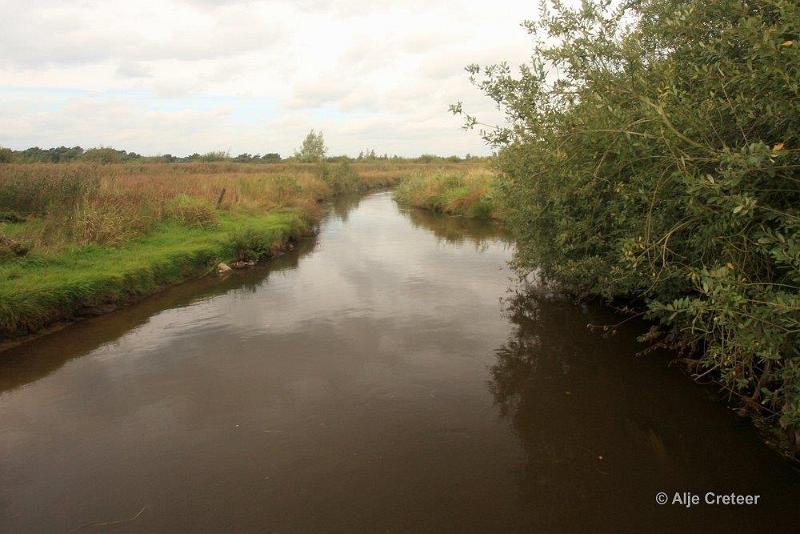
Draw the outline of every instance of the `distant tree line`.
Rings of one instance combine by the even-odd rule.
[[[233,156],[223,151],[215,151],[201,154],[195,153],[182,157],[169,154],[154,156],[144,156],[135,152],[130,152],[107,147],[85,149],[79,146],[69,147],[62,146],[46,149],[35,147],[22,150],[14,150],[0,147],[0,163],[61,163],[82,161],[86,162],[109,163],[142,162],[204,162],[227,161],[257,163],[261,162],[268,163],[283,161],[279,153],[253,154],[245,153]]]
[[[357,161],[370,161],[393,160],[411,159],[415,162],[422,163],[451,162],[471,161],[479,161],[483,159],[489,159],[484,157],[476,157],[468,153],[463,158],[457,155],[445,156],[440,156],[429,154],[423,154],[415,158],[402,158],[396,155],[390,156],[386,153],[381,155],[377,154],[374,149],[367,149],[359,152],[358,156],[354,159]]]
[[[291,158],[283,159],[280,154],[274,152],[259,154],[244,153],[234,156],[224,151],[215,151],[204,153],[193,153],[184,157],[167,154],[155,156],[146,156],[133,152],[106,147],[102,147],[85,149],[79,146],[70,147],[62,146],[50,148],[33,147],[22,150],[16,150],[0,147],[0,163],[53,163],[86,162],[102,163],[151,162],[178,163],[185,162],[230,162],[253,163],[277,163],[283,161],[299,161],[303,162],[326,161],[332,162],[343,161],[386,161],[428,163],[436,163],[470,161],[479,161],[486,158],[472,156],[468,154],[463,158],[454,155],[445,157],[427,154],[414,158],[405,158],[397,155],[389,156],[388,154],[376,155],[374,148],[362,152],[355,158],[345,155],[327,156],[321,132],[312,139],[306,139],[303,146]]]
[[[0,148],[0,163],[18,162],[23,163],[60,163],[80,160],[105,163],[130,161],[142,158],[142,156],[134,152],[128,152],[105,147],[85,149],[79,146],[71,147],[61,146],[53,148],[45,149],[34,147],[17,151],[5,148]]]

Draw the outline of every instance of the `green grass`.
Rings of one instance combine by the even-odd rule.
[[[220,215],[218,224],[213,227],[189,227],[174,223],[163,224],[150,234],[115,247],[92,245],[69,247],[51,254],[35,254],[0,262],[0,339],[32,332],[56,321],[73,319],[98,306],[122,304],[167,286],[210,271],[218,262],[236,258],[256,259],[304,232],[308,225],[298,211],[283,210],[255,216],[243,213]]]

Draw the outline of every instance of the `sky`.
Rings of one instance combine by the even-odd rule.
[[[462,100],[466,111],[493,125],[503,120],[491,101],[470,84],[464,67],[471,63],[525,63],[530,53],[530,38],[519,24],[538,15],[537,2],[514,0],[426,0],[295,0],[160,0],[114,1],[0,0],[0,146],[21,149],[33,146],[111,146],[148,155],[183,155],[220,150],[233,154],[277,152],[289,157],[310,129],[322,130],[330,153],[355,155],[361,150],[408,156],[430,153],[442,155],[486,154],[491,151],[474,131],[461,130],[463,120],[448,113],[448,105]]]

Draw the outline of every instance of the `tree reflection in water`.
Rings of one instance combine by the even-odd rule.
[[[668,363],[671,355],[658,351],[642,358],[634,355],[643,348],[635,339],[648,325],[633,320],[608,339],[587,329],[587,324],[613,324],[621,319],[602,306],[583,305],[543,292],[519,291],[504,299],[504,312],[514,327],[511,337],[496,351],[496,362],[491,366],[489,386],[502,416],[508,418],[525,454],[518,481],[520,497],[538,527],[563,531],[591,526],[605,530],[615,524],[645,528],[664,513],[652,503],[657,491],[710,491],[773,492],[776,481],[789,484],[791,479],[771,452],[757,443],[757,435],[716,402],[709,402],[709,390],[694,385]],[[742,518],[708,506],[684,517],[670,517],[671,524],[697,525],[697,515],[710,516],[724,524],[738,525]],[[769,470],[773,480],[759,488],[753,485]]]
[[[364,194],[358,193],[348,193],[339,195],[333,198],[331,202],[331,206],[332,214],[343,222],[347,222],[350,212],[356,209],[359,205],[364,197]]]
[[[580,325],[568,320],[569,314],[556,312],[570,308],[571,314],[581,316],[572,305],[551,296],[517,293],[505,299],[505,314],[515,326],[514,334],[496,351],[497,361],[491,368],[490,388],[502,415],[509,418],[525,452],[525,463],[520,475],[521,499],[533,507],[540,526],[564,525],[577,512],[581,522],[604,507],[598,498],[608,486],[608,472],[605,465],[606,449],[591,433],[592,426],[585,424],[587,419],[599,417],[593,411],[601,408],[601,403],[581,403],[579,411],[573,411],[572,395],[579,395],[578,383],[571,383],[573,375],[581,375],[584,369],[575,369],[575,357],[580,351],[576,340],[583,333],[571,331]]]

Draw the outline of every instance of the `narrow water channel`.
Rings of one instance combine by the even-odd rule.
[[[399,209],[386,192],[357,199],[340,199],[322,225],[319,236],[268,266],[187,283],[125,309],[79,323],[0,355],[0,532],[458,532],[643,531],[794,530],[800,515],[800,475],[762,444],[751,427],[668,364],[668,354],[635,356],[640,325],[630,324],[608,339],[586,329],[587,323],[609,324],[619,320],[604,309],[582,306],[543,292],[522,298],[509,290],[512,247],[493,226]],[[755,506],[656,505],[658,491],[759,494]]]

